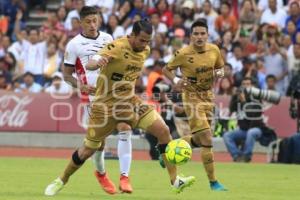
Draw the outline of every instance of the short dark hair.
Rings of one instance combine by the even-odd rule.
[[[253,79],[250,77],[244,77],[242,81],[247,81],[248,79],[251,83],[252,84],[253,83]]]
[[[266,76],[266,80],[271,79],[277,80],[278,79],[274,76],[276,75],[270,74]]]
[[[153,31],[153,29],[152,24],[147,20],[149,19],[145,19],[137,21],[133,24],[132,32],[136,35],[139,35],[142,31],[146,33],[151,35]]]
[[[80,15],[80,19],[82,19],[89,15],[97,15],[98,13],[97,9],[95,7],[87,6],[83,6],[79,14]]]
[[[206,28],[207,32],[208,31],[208,27],[206,19],[202,18],[198,19],[194,22],[193,23],[191,27],[191,33],[192,33],[194,28],[197,27],[202,27]]]

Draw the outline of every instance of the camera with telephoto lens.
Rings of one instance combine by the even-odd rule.
[[[270,90],[262,90],[258,88],[254,87],[250,87],[246,88],[240,87],[238,91],[239,92],[243,92],[243,93],[253,97],[257,99],[262,100],[275,104],[279,104],[281,97],[280,93],[276,91]]]

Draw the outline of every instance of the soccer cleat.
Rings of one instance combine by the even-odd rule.
[[[124,193],[132,193],[133,191],[133,190],[128,177],[123,175],[121,175],[120,178],[120,182],[119,189]]]
[[[114,184],[109,178],[106,173],[102,174],[101,175],[98,171],[94,171],[96,172],[94,173],[99,183],[104,191],[109,194],[113,194],[117,193],[117,192],[116,188]]]
[[[166,168],[164,161],[161,154],[159,156],[159,163],[162,168]]]
[[[172,186],[173,190],[177,193],[178,193],[182,192],[185,188],[191,186],[195,181],[196,180],[194,176],[182,177],[184,176],[177,176],[175,181]]]
[[[53,196],[55,195],[63,188],[64,184],[60,178],[55,179],[51,184],[49,184],[45,190],[44,194],[47,196]]]
[[[216,191],[228,191],[224,186],[217,181],[211,181],[210,184],[211,190]]]

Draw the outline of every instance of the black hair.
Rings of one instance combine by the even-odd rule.
[[[194,22],[193,23],[191,27],[191,32],[193,32],[193,29],[196,27],[202,27],[206,28],[207,32],[208,31],[208,27],[206,19],[202,18],[198,19]]]
[[[248,79],[251,83],[252,84],[253,83],[253,79],[250,77],[244,77],[242,81],[247,81]]]
[[[272,74],[270,74],[266,76],[266,80],[271,79],[277,80],[276,79],[276,77]]]
[[[87,6],[83,6],[79,14],[80,15],[80,19],[82,19],[89,15],[98,15],[98,12],[96,8],[95,7]]]
[[[136,34],[134,35],[139,35],[142,31],[146,33],[151,35],[153,31],[153,29],[152,24],[147,20],[149,19],[144,19],[142,20],[137,21],[133,24],[132,33]]]
[[[232,70],[233,69],[232,65],[229,63],[228,63],[223,64],[227,66]]]

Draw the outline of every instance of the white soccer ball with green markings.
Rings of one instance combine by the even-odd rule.
[[[191,158],[192,156],[192,150],[189,144],[189,143],[182,139],[177,139],[169,142],[166,148],[166,157],[169,162],[173,164],[180,165],[187,163]]]

